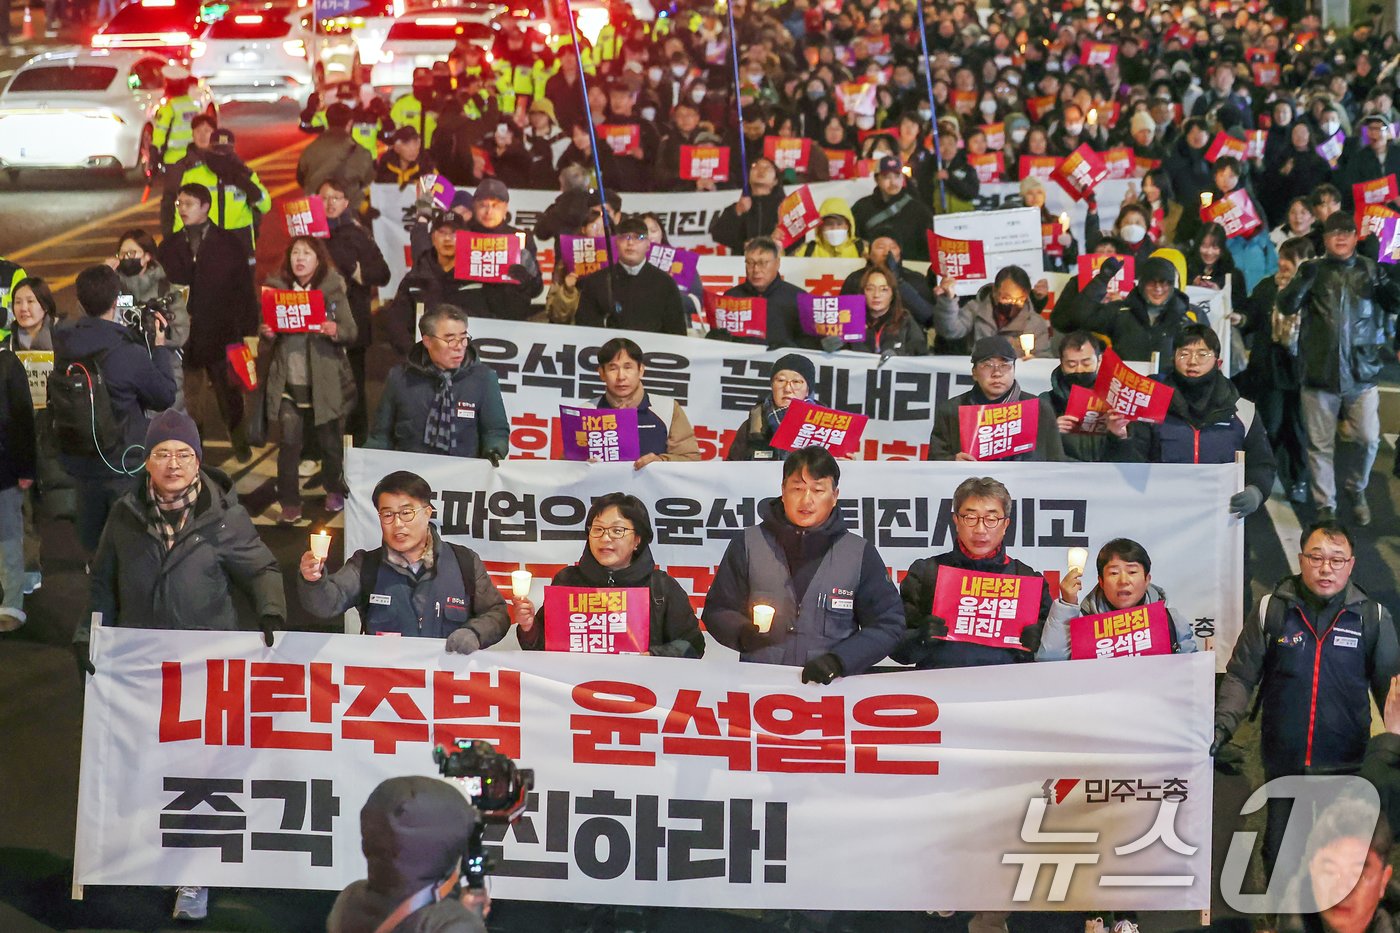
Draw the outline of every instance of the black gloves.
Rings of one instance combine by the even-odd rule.
[[[1318,272],[1319,266],[1316,260],[1304,262],[1298,266],[1295,275],[1305,283],[1313,281],[1316,277]]]
[[[929,615],[926,620],[926,627],[923,628],[921,633],[922,637],[921,640],[938,639],[942,639],[947,637],[949,633],[949,628],[946,621],[939,616]]]
[[[493,467],[498,468],[503,455],[499,451],[491,450],[486,453],[485,458],[491,463]]]
[[[95,676],[96,670],[90,659],[90,643],[86,641],[76,641],[71,644],[80,679],[84,673]]]
[[[1214,761],[1215,769],[1222,774],[1236,776],[1243,774],[1245,757],[1244,749],[1229,741],[1229,736],[1223,729],[1215,728],[1214,739],[1210,748],[1210,754]]]
[[[270,616],[262,616],[259,621],[259,624],[265,646],[272,648],[274,643],[274,637],[273,635],[275,628],[282,620],[276,617]]]
[[[1106,281],[1110,280],[1114,276],[1123,268],[1124,263],[1118,256],[1110,256],[1100,265],[1099,275]]]
[[[822,685],[829,685],[834,679],[844,675],[844,667],[839,657],[832,653],[827,653],[810,661],[802,668],[801,677],[801,683],[814,683]]]
[[[771,626],[768,632],[761,632],[751,623],[740,630],[738,637],[740,652],[753,652],[780,642],[785,633],[780,631],[776,623]]]
[[[1044,623],[1036,623],[1027,626],[1023,629],[1019,637],[1020,643],[1027,651],[1033,654],[1039,649],[1042,640]]]
[[[506,273],[508,277],[518,284],[523,284],[529,281],[531,277],[527,268],[519,262],[508,267]]]

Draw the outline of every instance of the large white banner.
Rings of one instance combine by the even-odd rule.
[[[952,494],[959,482],[973,475],[992,475],[1006,484],[1015,502],[1005,541],[1013,555],[1042,571],[1065,571],[1068,547],[1089,547],[1091,557],[1084,582],[1085,596],[1096,580],[1093,556],[1110,539],[1129,536],[1143,544],[1153,558],[1152,581],[1167,592],[1170,606],[1193,624],[1199,644],[1214,645],[1222,672],[1241,626],[1243,524],[1228,514],[1227,501],[1242,483],[1236,465],[843,462],[839,505],[851,529],[876,545],[897,582],[915,560],[953,549]],[[369,494],[384,474],[407,469],[423,476],[434,491],[442,535],[477,550],[503,592],[510,592],[510,571],[528,569],[535,576],[536,596],[557,570],[577,561],[585,545],[584,517],[592,499],[617,490],[636,495],[647,505],[655,530],[653,557],[702,605],[728,542],[758,521],[758,505],[780,493],[781,469],[777,463],[657,463],[635,471],[630,464],[503,461],[498,469],[484,461],[351,448],[345,464],[351,493],[346,512],[346,554],[380,545],[382,533]]]
[[[986,277],[961,280],[957,283],[957,295],[972,296],[983,286],[990,283],[998,271],[1007,266],[1020,266],[1034,282],[1043,275],[1043,254],[1040,213],[1037,208],[1013,208],[1000,210],[982,210],[935,216],[934,229],[939,236],[981,242],[984,250]]]
[[[969,909],[1196,909],[1208,906],[1210,885],[1212,677],[1207,657],[1177,656],[874,675],[841,679],[828,688],[802,685],[794,667],[703,664],[679,659],[526,653],[445,654],[440,640],[285,632],[269,650],[256,633],[95,628],[92,645],[97,673],[87,684],[75,855],[75,884],[338,889],[367,874],[360,848],[359,811],[373,787],[390,776],[434,773],[431,745],[466,738],[490,740],[537,776],[528,811],[514,828],[490,827],[486,840],[499,857],[491,892],[510,899],[702,907],[876,910]],[[1035,882],[1035,901],[1017,897]]]

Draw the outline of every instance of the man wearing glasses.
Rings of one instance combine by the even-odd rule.
[[[646,261],[650,246],[645,223],[639,216],[627,216],[614,227],[613,264],[585,276],[578,281],[579,301],[575,319],[575,325],[679,335],[686,336],[687,321],[678,286],[672,276]]]
[[[443,542],[430,520],[433,512],[431,487],[422,477],[403,470],[382,477],[371,495],[382,530],[382,546],[354,552],[339,570],[326,575],[324,562],[308,550],[301,558],[297,593],[304,610],[319,618],[331,619],[357,607],[363,634],[412,636],[445,639],[445,651],[466,654],[497,643],[508,630],[509,618],[505,602],[472,548]]]
[[[495,464],[508,455],[510,427],[496,373],[476,358],[471,346],[466,312],[449,304],[440,304],[424,315],[418,323],[423,340],[410,351],[408,362],[393,367],[387,378],[366,446],[370,448],[488,459]]]
[[[1117,414],[1108,416],[1109,458],[1121,462],[1174,463],[1232,463],[1240,450],[1245,454],[1245,488],[1232,496],[1228,503],[1231,513],[1241,519],[1256,511],[1272,488],[1276,470],[1273,452],[1263,425],[1250,411],[1243,416],[1238,407],[1240,396],[1232,381],[1219,368],[1220,341],[1214,330],[1204,325],[1191,325],[1181,329],[1175,341],[1172,371],[1157,378],[1174,389],[1166,418],[1161,425],[1140,421],[1130,423]]]
[[[1353,771],[1361,766],[1370,733],[1370,699],[1383,709],[1391,678],[1400,670],[1400,647],[1389,611],[1350,580],[1354,565],[1354,543],[1350,532],[1334,521],[1319,521],[1301,536],[1300,573],[1283,579],[1261,602],[1239,636],[1217,695],[1213,755],[1227,743],[1247,713],[1256,687],[1260,690],[1261,744],[1266,781],[1284,775]],[[1266,868],[1272,871],[1291,807],[1291,799],[1270,799],[1263,849]]]
[[[757,236],[747,242],[744,249],[746,280],[725,292],[726,296],[761,298],[766,302],[767,347],[771,350],[790,348],[821,350],[821,339],[802,332],[798,319],[797,296],[804,293],[803,289],[783,279],[780,271],[781,251],[775,241],[767,236]],[[731,338],[725,330],[711,330],[710,337],[717,339],[728,339],[737,342],[758,343],[763,341],[751,338]]]
[[[973,461],[973,457],[963,451],[959,411],[964,406],[1012,403],[1026,400],[1035,402],[1039,408],[1036,444],[1033,450],[1002,459],[1029,461],[1063,461],[1065,457],[1053,407],[1048,400],[1023,391],[1016,380],[1016,361],[1020,356],[1006,337],[986,336],[977,340],[971,353],[973,386],[969,391],[938,403],[935,408],[927,459],[938,461]]]

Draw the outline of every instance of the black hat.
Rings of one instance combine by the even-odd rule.
[[[443,228],[451,228],[455,230],[465,230],[466,224],[462,217],[456,213],[451,211],[446,211],[435,215],[430,226],[430,233],[434,233]]]
[[[1002,336],[987,336],[977,340],[970,357],[974,365],[989,359],[1001,359],[1015,362],[1020,357],[1008,339]]]
[[[775,360],[770,371],[770,378],[785,370],[797,373],[805,379],[810,389],[814,387],[816,378],[816,372],[814,363],[810,358],[796,353],[788,353]]]
[[[891,155],[881,158],[878,164],[876,174],[879,175],[892,173],[895,174],[903,174],[903,166],[898,157]]]
[[[1163,282],[1175,288],[1177,287],[1177,269],[1171,261],[1161,256],[1153,256],[1144,261],[1138,271],[1137,279],[1144,284],[1151,282]]]
[[[420,139],[420,135],[416,128],[406,125],[397,128],[391,138],[391,142],[395,143],[404,142],[409,142]]]
[[[1355,222],[1353,217],[1345,212],[1339,210],[1330,215],[1323,224],[1323,236],[1340,232],[1356,232]]]

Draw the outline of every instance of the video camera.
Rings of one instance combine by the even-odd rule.
[[[122,295],[117,298],[117,318],[120,323],[124,324],[137,339],[149,345],[153,343],[159,329],[167,329],[170,319],[170,309],[177,299],[177,293],[172,291],[162,296],[150,299],[138,305],[131,296]],[[162,328],[156,317],[157,313],[166,319],[166,328]]]
[[[449,751],[440,745],[434,748],[433,755],[441,776],[459,785],[480,815],[474,826],[468,845],[464,867],[468,889],[483,890],[489,866],[483,840],[486,823],[510,824],[525,811],[527,794],[534,786],[534,770],[518,768],[514,761],[483,740],[458,739],[454,750]]]

